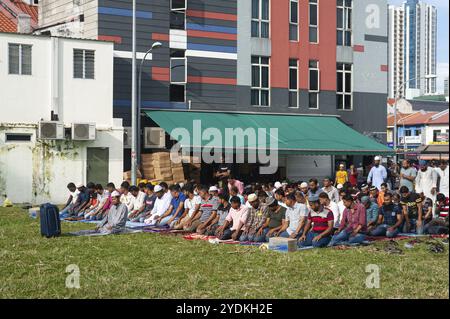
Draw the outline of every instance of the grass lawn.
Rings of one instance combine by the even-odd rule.
[[[390,255],[383,251],[375,251],[373,246],[342,250],[330,249],[310,250],[287,254],[260,250],[256,247],[225,245],[214,245],[201,241],[187,241],[179,237],[171,237],[145,233],[102,237],[73,237],[65,236],[51,239],[41,238],[38,221],[28,217],[27,212],[16,208],[0,208],[0,298],[339,298],[449,298],[449,263],[448,246],[444,254],[432,254],[423,243],[409,250],[404,248],[405,255]],[[377,289],[366,289],[366,267],[369,263],[380,266],[381,287]],[[75,263],[80,269],[80,289],[69,289],[65,287],[66,267]],[[92,228],[92,225],[62,223],[63,232]],[[379,242],[378,247],[382,248],[384,244]]]

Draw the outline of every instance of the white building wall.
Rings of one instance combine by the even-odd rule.
[[[389,97],[394,98],[398,96],[404,96],[404,90],[400,87],[403,84],[404,78],[404,12],[403,7],[389,6]]]
[[[441,133],[445,133],[449,131],[449,126],[447,125],[427,125],[425,131],[425,143],[426,145],[430,145],[433,144],[433,140],[434,136],[433,134],[435,130],[437,131],[441,131]]]
[[[98,0],[39,0],[39,27],[45,30],[50,30],[52,35],[81,38],[96,39],[98,35]],[[81,14],[84,18],[84,21],[81,21]]]
[[[123,161],[123,129],[121,120],[113,119],[113,44],[109,42],[56,38],[41,36],[10,34],[0,34],[0,196],[8,196],[13,202],[20,203],[64,202],[67,196],[66,186],[69,182],[80,183],[87,183],[87,148],[96,147],[109,148],[108,180],[118,184],[122,181]],[[75,122],[91,122],[96,124],[96,141],[73,141],[69,139],[58,141],[36,139],[39,120],[50,120],[50,113],[53,109],[67,129]],[[8,43],[32,44],[32,75],[8,75]],[[95,80],[73,79],[73,48],[95,50]],[[31,141],[23,142],[6,142],[7,133],[31,135]]]

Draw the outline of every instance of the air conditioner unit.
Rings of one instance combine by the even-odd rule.
[[[38,138],[44,140],[62,140],[65,138],[64,133],[64,125],[62,122],[52,121],[40,121],[38,127]]]
[[[96,136],[96,125],[93,123],[73,123],[72,126],[72,140],[84,141],[95,140]]]
[[[125,149],[130,149],[132,146],[132,128],[130,127],[124,127],[124,134],[123,141],[123,145]]]
[[[145,130],[144,143],[144,147],[146,148],[161,149],[166,147],[165,131],[161,128],[157,127],[146,127]]]

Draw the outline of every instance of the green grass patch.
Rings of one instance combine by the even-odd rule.
[[[269,251],[261,251],[256,247],[228,245],[214,245],[201,241],[187,241],[180,237],[172,237],[146,233],[98,237],[78,237],[62,236],[57,238],[47,239],[40,236],[39,221],[29,218],[26,212],[17,208],[0,208],[0,298],[7,298],[320,298],[449,298],[449,263],[448,246],[444,254],[431,254],[423,243],[410,250],[404,249],[404,255],[390,255],[382,251],[375,251],[373,246],[343,250],[327,249],[302,251],[288,254]],[[366,289],[366,267],[369,263],[380,266],[381,287],[377,289]],[[66,266],[76,264],[80,270],[80,289],[68,289],[65,285],[67,275]],[[92,228],[89,224],[62,223],[63,233]],[[383,243],[377,243],[376,247],[382,247]]]

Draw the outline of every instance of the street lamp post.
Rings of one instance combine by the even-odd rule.
[[[140,163],[141,145],[140,141],[141,141],[140,135],[141,131],[141,124],[140,117],[142,104],[141,100],[142,82],[142,68],[148,54],[152,53],[153,50],[159,48],[163,45],[159,42],[155,42],[151,47],[145,54],[140,63],[139,69],[138,82],[138,98],[137,109],[138,107],[137,116],[137,151],[136,153],[137,157],[137,161],[138,165]]]
[[[136,103],[136,0],[133,0],[132,3],[132,74],[131,105],[132,111],[131,109],[132,135],[131,160],[131,181],[132,185],[136,185],[137,177],[137,163],[136,159],[137,143],[137,138]]]

